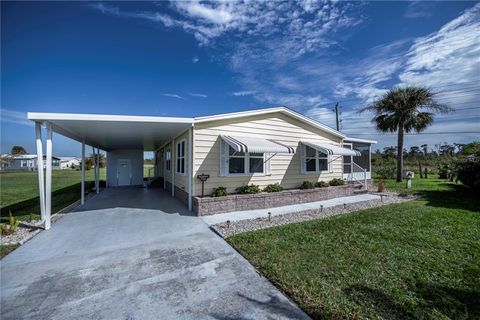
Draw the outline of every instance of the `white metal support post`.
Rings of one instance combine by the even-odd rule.
[[[188,158],[187,156],[188,163],[188,207],[189,211],[192,211],[192,189],[193,159],[194,159],[193,154],[193,148],[192,141],[193,143],[192,132],[192,127],[190,127],[188,133]]]
[[[83,139],[82,144],[82,153],[81,172],[81,205],[84,205],[85,185],[85,142]]]
[[[97,180],[96,181],[96,191],[97,195],[99,192],[99,188],[100,164],[100,150],[97,146],[97,153],[96,160],[97,164],[96,169],[97,170],[96,175]]]
[[[52,131],[51,124],[47,123],[46,127],[47,131],[46,148],[46,179],[45,183],[46,187],[45,208],[45,228],[46,230],[50,229],[51,221],[51,202],[52,170]]]
[[[171,168],[172,178],[171,185],[172,183],[172,188],[171,192],[173,198],[174,196],[175,192],[175,179],[176,161],[176,153],[174,141],[175,141],[173,138],[172,142],[171,151]]]
[[[166,149],[163,149],[162,155],[163,171],[163,178],[164,190],[166,190],[166,161],[167,163],[166,154]]]
[[[94,188],[96,189],[97,180],[96,159],[96,155],[95,148],[96,147],[92,146],[92,158],[93,162],[94,176]]]
[[[37,167],[38,181],[39,189],[40,207],[41,221],[45,221],[45,186],[44,173],[43,156],[42,133],[41,123],[36,121],[35,125],[36,131],[36,136],[37,158]]]

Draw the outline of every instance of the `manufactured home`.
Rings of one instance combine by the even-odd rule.
[[[353,138],[287,107],[270,108],[190,118],[100,115],[44,113],[29,113],[28,118],[37,124],[37,150],[40,157],[42,153],[42,126],[47,127],[47,163],[52,144],[52,131],[81,142],[84,156],[86,144],[92,146],[97,154],[100,149],[106,151],[107,165],[106,188],[149,184],[162,188],[199,214],[211,199],[210,195],[217,187],[225,187],[229,194],[235,194],[238,187],[250,184],[258,185],[262,189],[268,185],[278,183],[286,190],[296,190],[304,180],[314,182],[341,179],[366,190],[371,179],[371,146],[375,141]],[[155,161],[154,169],[147,183],[143,181],[143,151],[154,151]],[[309,197],[302,196],[295,201],[308,201]],[[211,207],[209,213],[215,212]]]
[[[7,171],[33,171],[37,170],[38,166],[37,161],[37,154],[24,154],[22,155],[2,155],[2,162],[1,169]],[[60,162],[61,159],[58,157],[52,156],[52,169],[61,169]],[[43,158],[45,159],[45,155]]]

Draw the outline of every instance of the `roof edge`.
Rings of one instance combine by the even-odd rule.
[[[289,108],[284,106],[279,106],[281,107],[276,107],[259,109],[229,113],[198,117],[194,117],[195,123],[201,123],[213,121],[233,119],[238,118],[250,116],[260,115],[279,112],[283,113],[313,126],[320,129],[342,138],[346,137],[344,134],[316,120],[302,114]]]
[[[64,120],[69,121],[69,120],[94,121],[105,121],[120,122],[124,121],[137,122],[153,122],[164,123],[168,122],[181,123],[194,123],[194,118],[170,117],[142,116],[120,115],[87,114],[59,113],[46,113],[28,112],[27,115],[28,119],[34,121]]]
[[[344,141],[361,142],[373,144],[377,144],[379,142],[375,140],[373,140],[363,139],[351,137],[345,137]]]

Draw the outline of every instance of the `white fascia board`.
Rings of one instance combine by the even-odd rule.
[[[345,138],[346,136],[340,132],[321,123],[315,120],[301,114],[286,107],[276,107],[272,108],[269,108],[240,112],[200,117],[194,118],[196,123],[200,123],[221,120],[225,120],[238,118],[243,117],[260,115],[279,112],[286,114],[301,121],[309,124],[315,127],[328,132],[338,137]]]
[[[362,139],[349,137],[345,137],[344,141],[359,142],[374,144],[377,144],[378,142],[374,140]]]
[[[164,123],[193,123],[194,119],[192,118],[161,117],[145,116],[137,116],[115,115],[87,114],[80,114],[58,113],[42,113],[28,112],[28,119],[34,121],[46,121],[63,120],[70,121],[68,120],[91,121],[134,122],[141,122]]]

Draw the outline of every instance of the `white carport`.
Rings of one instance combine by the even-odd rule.
[[[85,184],[85,144],[93,147],[94,160],[95,190],[99,192],[99,159],[100,149],[109,152],[116,150],[133,150],[154,151],[180,134],[188,130],[189,146],[192,141],[192,128],[194,120],[190,118],[106,115],[53,113],[28,113],[28,119],[34,121],[36,125],[36,141],[38,161],[38,171],[41,218],[46,230],[50,228],[51,208],[52,162],[53,143],[52,138],[52,131],[82,143],[81,203],[84,204]],[[43,153],[42,126],[46,128],[46,161],[45,178],[43,168]],[[192,185],[191,180],[188,187],[189,199],[189,208],[191,211],[191,201]],[[187,168],[191,172],[191,165]]]

